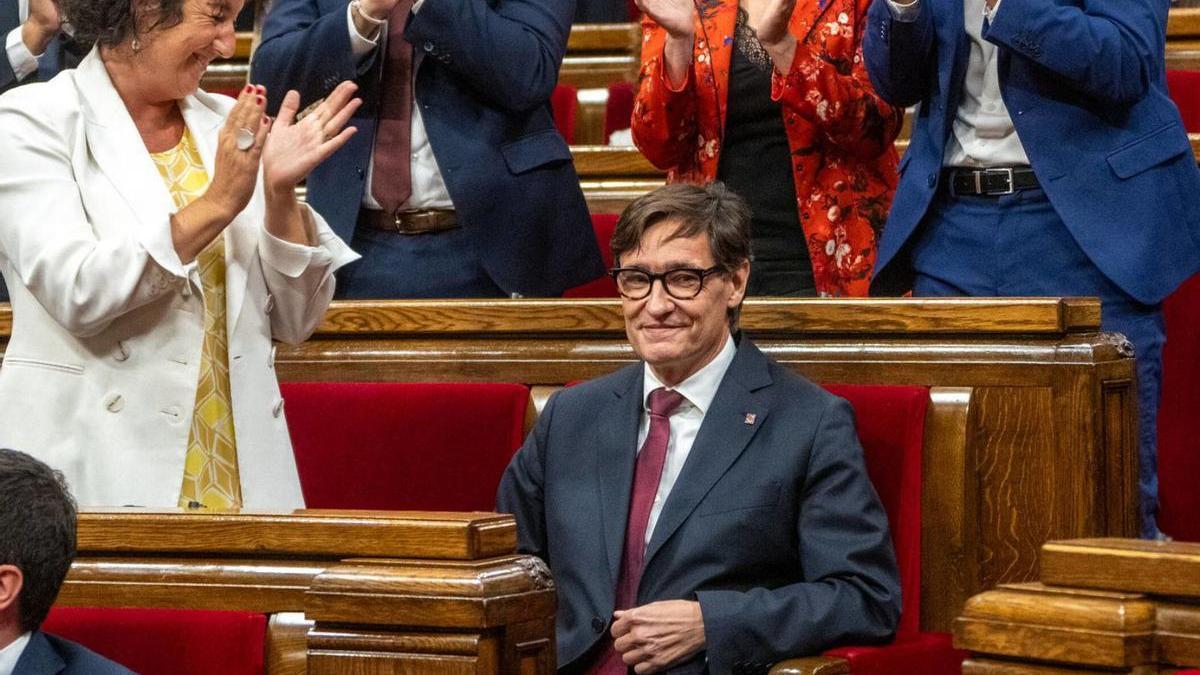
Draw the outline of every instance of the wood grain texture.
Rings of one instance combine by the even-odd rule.
[[[1147,541],[1120,539],[1087,539],[1075,541],[1049,543],[1043,546],[1041,580],[1048,585],[1117,590],[1200,600],[1200,543]]]
[[[572,26],[567,45],[567,54],[573,55],[583,53],[601,52],[635,54],[640,50],[641,31],[636,23],[617,23],[613,24],[576,24]]]
[[[978,488],[975,451],[978,445],[967,438],[979,422],[972,419],[971,388],[935,387],[931,391],[926,423],[923,462],[925,476],[922,490],[921,625],[927,631],[950,632],[953,621],[969,597],[983,589],[980,572]]]
[[[511,516],[478,513],[394,512],[363,512],[299,510],[292,514],[271,514],[244,512],[197,513],[172,510],[111,509],[80,513],[78,547],[81,555],[150,552],[157,554],[219,553],[244,554],[268,550],[281,554],[331,559],[374,556],[471,560],[502,555],[515,549],[516,529]]]
[[[1060,667],[1034,664],[992,660],[982,658],[978,659],[969,659],[963,663],[962,675],[1161,675],[1157,666],[1136,666],[1131,668],[1101,669],[1070,667]],[[1165,675],[1169,671],[1161,671]]]
[[[972,597],[954,626],[954,642],[956,647],[992,656],[1102,667],[1128,667],[1154,664],[1156,657],[1154,646],[1155,609],[1152,602],[1140,595],[1050,588],[1034,584],[1004,586]]]
[[[755,334],[778,332],[796,335],[827,333],[874,334],[985,335],[1035,335],[1060,336],[1069,333],[1095,332],[1099,326],[1099,303],[1092,299],[1031,298],[859,299],[751,299],[743,305],[742,327]],[[474,334],[511,335],[588,335],[625,333],[618,300],[466,300],[348,301],[333,302],[316,335],[330,337]]]
[[[776,664],[769,670],[769,675],[849,675],[851,671],[848,660],[840,658],[821,656],[816,656],[785,660]]]
[[[1181,666],[1200,667],[1200,605],[1160,600],[1156,604],[1156,639],[1161,661]]]
[[[315,623],[305,618],[301,612],[279,612],[272,615],[269,620],[267,638],[267,675],[307,675],[307,653],[308,633]]]

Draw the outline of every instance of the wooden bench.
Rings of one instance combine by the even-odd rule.
[[[955,625],[955,644],[974,653],[962,671],[968,675],[1066,675],[1101,674],[1144,675],[1174,672],[1173,668],[1200,667],[1200,544],[1111,539],[1096,539],[1047,543],[1043,550],[1040,583],[1006,585],[972,598]]]
[[[932,387],[932,398],[956,411],[947,415],[948,434],[965,434],[964,442],[932,443],[926,461],[926,548],[923,557],[930,592],[923,606],[925,630],[947,630],[966,597],[999,583],[1035,579],[1040,545],[1048,540],[1086,536],[1134,536],[1136,532],[1136,467],[1134,373],[1131,347],[1122,338],[1098,332],[1099,306],[1095,300],[1032,299],[872,300],[847,301],[751,299],[744,308],[743,327],[768,354],[817,381],[870,384],[916,384]],[[303,346],[279,350],[277,369],[284,380],[375,381],[519,382],[529,384],[538,403],[564,383],[608,373],[633,360],[617,301],[525,300],[335,303],[315,337]]]
[[[81,512],[78,531],[78,554],[57,602],[62,606],[167,608],[250,612],[267,614],[266,672],[272,675],[340,675],[408,673],[532,673],[550,675],[555,671],[554,625],[555,593],[547,567],[537,558],[515,555],[516,531],[512,517],[490,514],[401,512],[303,511],[287,514],[123,510]]]

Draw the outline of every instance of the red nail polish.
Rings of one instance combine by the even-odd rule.
[[[256,97],[256,98],[258,105],[264,105],[265,103],[265,98],[260,95]]]
[[[247,84],[244,90],[245,93],[250,93],[254,90],[253,85]]]
[[[260,94],[265,94],[265,87],[261,85],[257,85],[257,89]]]

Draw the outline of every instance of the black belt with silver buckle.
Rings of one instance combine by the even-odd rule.
[[[456,213],[451,209],[434,209],[401,211],[394,214],[389,214],[381,210],[361,209],[359,215],[357,224],[373,229],[404,234],[418,234],[440,232],[458,228]]]
[[[1040,184],[1033,170],[1027,166],[978,169],[958,167],[949,167],[944,169],[943,178],[954,194],[961,196],[1003,196],[1022,190],[1039,188]]]

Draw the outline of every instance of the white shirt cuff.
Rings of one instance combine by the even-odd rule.
[[[22,40],[21,27],[19,26],[8,33],[5,47],[8,60],[17,79],[22,80],[34,73],[38,66],[38,59],[30,51]]]
[[[361,57],[371,52],[379,46],[379,36],[383,35],[387,29],[387,25],[386,21],[380,26],[380,30],[375,39],[373,40],[363,36],[359,33],[355,24],[352,13],[354,10],[352,4],[347,4],[347,21],[351,47],[353,55]]]
[[[900,3],[893,0],[886,0],[888,6],[894,20],[901,22],[908,23],[915,21],[919,15],[920,5],[920,0],[912,0],[907,3]]]
[[[311,267],[326,267],[333,261],[329,251],[322,247],[314,247],[293,243],[276,237],[264,229],[260,233],[261,256],[264,263],[285,276],[291,278],[297,278]]]
[[[411,11],[413,14],[417,13],[426,0],[415,0],[412,6]]]

